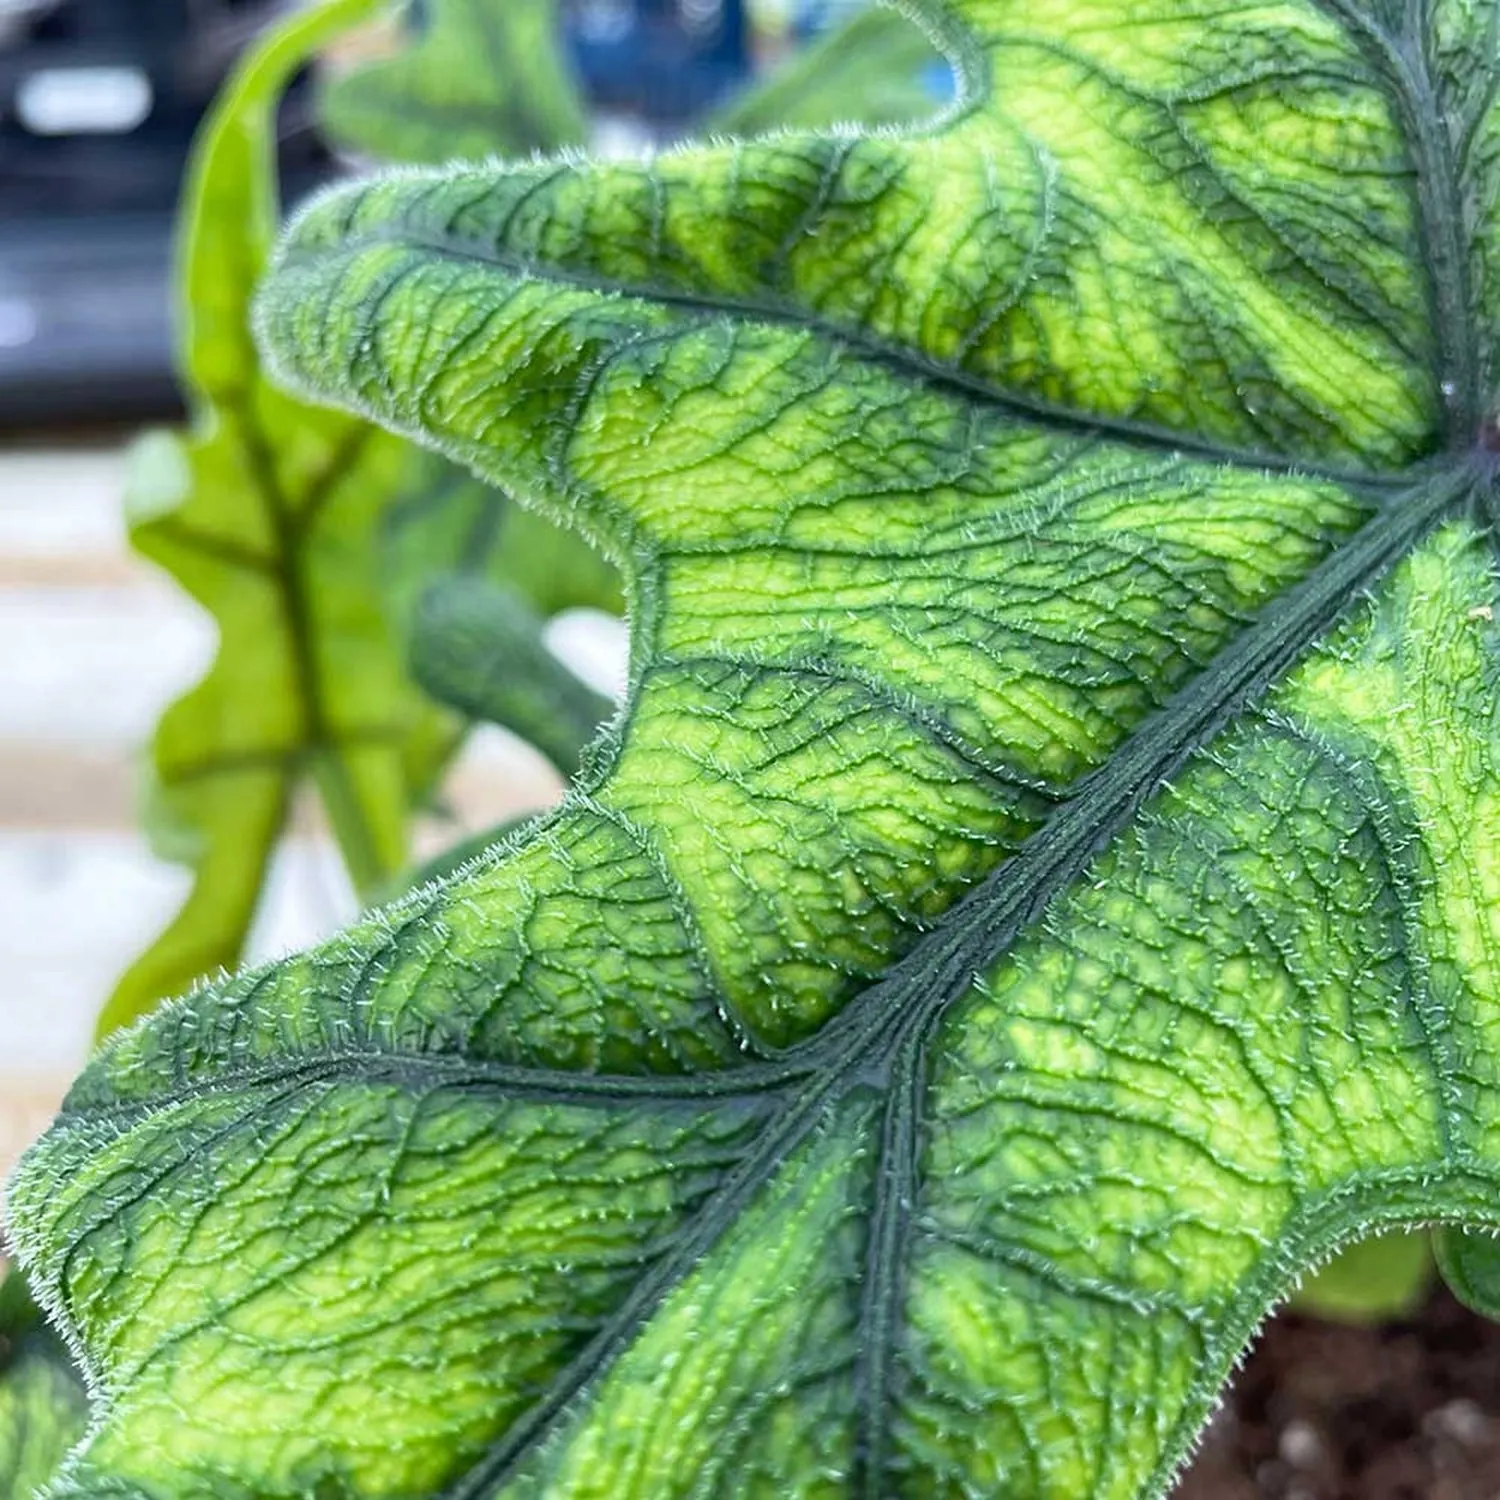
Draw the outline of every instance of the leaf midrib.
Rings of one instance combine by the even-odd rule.
[[[1383,76],[1400,114],[1403,138],[1414,159],[1419,231],[1440,354],[1439,387],[1448,421],[1447,444],[1451,451],[1466,448],[1479,423],[1484,395],[1480,388],[1476,344],[1471,331],[1477,326],[1463,229],[1462,192],[1440,102],[1433,83],[1427,49],[1431,0],[1408,0],[1404,8],[1406,30],[1394,36],[1361,10],[1361,0],[1310,0],[1313,6],[1349,30]]]
[[[803,1076],[780,1085],[788,1102],[742,1163],[700,1207],[673,1252],[641,1280],[597,1336],[568,1365],[551,1388],[445,1496],[443,1500],[484,1500],[504,1485],[564,1416],[574,1396],[613,1360],[671,1291],[693,1271],[788,1157],[805,1143],[834,1105],[862,1090],[886,1102],[882,1142],[911,1140],[900,1114],[917,1095],[931,1031],[989,960],[1008,946],[1130,821],[1145,800],[1234,715],[1278,677],[1436,523],[1471,494],[1477,480],[1465,461],[1387,504],[1299,585],[1294,586],[1092,774],[1021,849],[950,910],[935,929],[813,1037],[787,1053]],[[899,1275],[913,1185],[914,1155],[904,1150],[895,1163],[877,1154],[870,1242],[874,1254],[862,1282],[863,1312],[892,1316],[899,1305]],[[858,1451],[865,1494],[878,1496],[880,1472],[871,1438],[883,1421],[885,1394],[862,1358],[859,1378],[866,1386]],[[867,1351],[880,1330],[857,1341]]]
[[[221,412],[236,419],[249,469],[272,531],[274,546],[270,575],[285,620],[294,678],[304,717],[301,749],[284,771],[288,782],[323,767],[326,779],[319,789],[356,890],[371,891],[390,875],[346,760],[350,744],[335,731],[328,709],[324,668],[318,659],[309,584],[307,546],[340,485],[356,470],[368,445],[382,433],[372,422],[349,418],[322,467],[309,480],[300,506],[294,506],[278,474],[268,432],[247,396],[219,402]]]
[[[1076,793],[996,876],[968,925],[954,907],[959,936],[940,983],[897,1024],[889,1052],[897,1066],[889,1092],[883,1140],[896,1154],[883,1157],[875,1172],[876,1190],[862,1305],[883,1320],[874,1331],[861,1329],[859,1377],[856,1489],[870,1500],[881,1500],[889,1347],[899,1309],[917,1175],[916,1094],[931,1035],[951,1005],[965,993],[984,964],[1009,947],[1082,872],[1091,858],[1114,842],[1145,802],[1233,717],[1287,671],[1375,580],[1399,560],[1448,509],[1472,492],[1469,466],[1461,465],[1445,484],[1435,482],[1420,502],[1390,502],[1299,585],[1292,587],[1101,767],[1081,782]],[[1030,880],[1025,867],[1034,847],[1042,847],[1041,868]],[[904,978],[899,996],[913,993],[917,975]],[[1055,841],[1063,847],[1050,859],[1044,845]],[[890,1008],[899,1019],[903,1008],[899,998]]]
[[[1349,604],[1445,514],[1481,488],[1482,476],[1463,462],[1390,500],[1300,583],[1282,593],[1239,636],[1113,752],[1109,760],[1060,797],[1052,815],[1013,855],[946,912],[932,931],[816,1034],[772,1060],[701,1074],[585,1074],[545,1067],[346,1048],[305,1055],[293,1064],[224,1068],[200,1086],[179,1088],[169,1096],[172,1103],[301,1077],[310,1082],[349,1071],[359,1076],[421,1076],[425,1084],[508,1087],[549,1097],[678,1099],[776,1094],[812,1076],[849,1070],[842,1065],[858,1056],[860,1078],[881,1088],[890,1085],[889,1063],[907,1038],[903,1028],[878,1054],[870,1050],[893,1020],[899,1021],[907,998],[925,988],[932,992],[913,1013],[916,1030],[930,1026],[988,958],[1037,917],[1098,850],[1108,845],[1145,799],[1263,687],[1294,661]],[[157,1101],[64,1109],[65,1118],[125,1122],[155,1113]],[[407,902],[407,920],[420,920],[425,909],[421,895]]]

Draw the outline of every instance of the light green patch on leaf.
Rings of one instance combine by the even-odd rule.
[[[86,1395],[62,1344],[46,1329],[19,1276],[0,1267],[0,1494],[11,1500],[33,1500],[57,1472],[70,1449],[83,1437],[87,1419]]]
[[[1407,1316],[1417,1311],[1433,1282],[1435,1272],[1430,1235],[1421,1231],[1398,1231],[1355,1242],[1304,1281],[1291,1301],[1292,1309],[1331,1320],[1363,1324]]]
[[[1500,1229],[1500,788],[1486,340],[1470,271],[1487,182],[1451,148],[1441,7],[932,0],[923,10],[967,90],[946,119],[907,134],[807,133],[686,148],[640,164],[561,161],[398,175],[328,195],[294,226],[260,305],[265,344],[295,384],[422,439],[602,546],[625,572],[634,634],[628,702],[563,806],[491,853],[302,956],[203,989],[107,1047],[14,1182],[17,1244],[106,1392],[101,1423],[65,1475],[57,1499],[616,1496],[1117,1499],[1162,1495],[1253,1330],[1307,1268],[1364,1235],[1418,1222]]]
[[[394,56],[367,63],[333,79],[323,90],[320,114],[334,140],[379,160],[438,163],[500,155],[515,157],[584,143],[588,133],[586,111],[561,46],[558,0],[429,0],[419,8],[409,2],[403,9],[404,44]]]
[[[889,1463],[906,1477],[898,1493],[1159,1494],[1216,1384],[1298,1264],[1361,1228],[1432,1214],[1494,1221],[1494,1159],[1477,1150],[1488,1089],[1445,1059],[1481,1056],[1464,1033],[1483,1016],[1483,970],[1453,973],[1467,991],[1449,1012],[1418,975],[1453,934],[1450,921],[1496,923],[1496,908],[1471,891],[1467,908],[1430,922],[1419,911],[1428,857],[1458,866],[1485,825],[1496,639],[1468,614],[1496,597],[1488,549],[1456,525],[1418,552],[1387,587],[1256,712],[1242,716],[1177,776],[1043,922],[934,1023],[903,1298],[912,1323],[887,1376]],[[1455,769],[1451,799],[1462,821],[1428,825],[1408,797],[1437,749]],[[1365,716],[1373,689],[1397,690],[1409,704],[1399,715]]]

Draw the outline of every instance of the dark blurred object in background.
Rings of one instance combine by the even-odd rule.
[[[268,0],[0,0],[0,427],[49,421],[114,420],[171,414],[178,406],[171,368],[167,283],[174,206],[193,130],[241,46],[279,7]],[[326,172],[328,159],[292,99],[285,142],[289,186],[310,185]]]
[[[56,422],[136,420],[172,416],[179,408],[172,372],[168,287],[173,210],[193,130],[246,38],[288,5],[285,0],[0,0],[0,429]],[[571,57],[593,102],[607,119],[628,121],[643,136],[670,136],[744,80],[751,54],[746,0],[559,0]],[[283,174],[290,200],[337,169],[313,129],[311,90],[293,90],[282,118]],[[768,0],[777,27],[791,37],[843,0]]]

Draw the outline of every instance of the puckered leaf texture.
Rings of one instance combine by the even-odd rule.
[[[295,385],[425,440],[600,544],[627,572],[633,614],[632,686],[612,737],[556,815],[315,951],[200,992],[114,1042],[88,1070],[14,1184],[17,1242],[52,1311],[86,1354],[103,1406],[55,1494],[80,1497],[638,1497],[1139,1497],[1163,1493],[1246,1339],[1301,1271],[1365,1230],[1420,1221],[1500,1228],[1500,837],[1492,506],[1497,6],[1423,1],[928,0],[919,13],[963,84],[947,117],[906,134],[841,131],[711,143],[637,163],[552,162],[392,177],[326,197],[295,226],[263,296],[263,340]]]

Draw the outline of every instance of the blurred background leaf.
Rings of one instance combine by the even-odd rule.
[[[33,1500],[86,1429],[87,1395],[64,1344],[47,1326],[18,1273],[0,1270],[0,1495],[7,1500]]]
[[[547,648],[543,636],[544,620],[515,588],[476,577],[454,575],[429,587],[422,597],[412,636],[412,665],[417,680],[436,700],[450,705],[472,719],[501,724],[539,748],[566,777],[575,776],[581,767],[583,751],[613,704],[583,682]]]
[[[1500,1318],[1500,1241],[1489,1235],[1443,1226],[1434,1231],[1433,1240],[1437,1264],[1444,1281],[1457,1299],[1472,1311],[1491,1319]]]
[[[898,11],[872,5],[798,54],[758,86],[753,84],[718,113],[712,125],[725,133],[751,135],[779,128],[815,129],[848,122],[896,125],[914,123],[934,113],[952,89],[949,67],[918,27]]]
[[[1421,1304],[1432,1286],[1434,1271],[1431,1243],[1427,1232],[1414,1230],[1383,1234],[1351,1245],[1305,1281],[1290,1303],[1293,1310],[1338,1321],[1368,1324],[1412,1314]]]
[[[328,134],[336,143],[381,161],[435,163],[494,154],[514,156],[584,144],[590,135],[586,107],[562,48],[561,17],[555,0],[429,0],[412,3],[401,11],[398,51],[333,78],[322,94],[321,113]]]
[[[151,746],[146,822],[158,853],[191,866],[195,882],[179,915],[123,976],[100,1019],[101,1035],[129,1023],[206,974],[238,964],[270,862],[300,781],[315,781],[356,888],[375,889],[405,863],[407,809],[419,789],[408,783],[408,741],[430,735],[431,706],[409,681],[378,590],[381,520],[408,472],[407,445],[368,423],[295,401],[265,380],[249,335],[250,300],[279,224],[274,137],[277,104],[289,80],[331,36],[372,14],[379,0],[333,0],[295,17],[248,52],[203,129],[184,194],[180,258],[182,363],[194,410],[190,433],[149,433],[134,449],[127,500],[131,545],[162,567],[215,618],[220,646],[207,676],[165,711]]]

